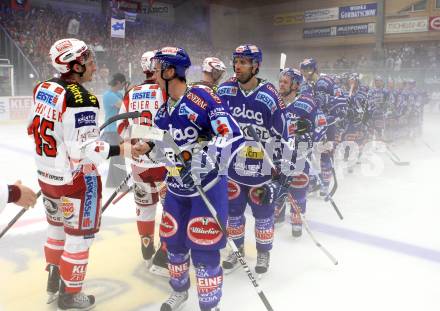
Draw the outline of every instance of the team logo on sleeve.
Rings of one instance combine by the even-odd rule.
[[[238,87],[232,86],[223,86],[219,88],[217,92],[218,96],[225,96],[223,95],[230,96],[236,96],[238,92]]]
[[[37,100],[53,107],[55,106],[58,100],[58,95],[52,92],[47,89],[41,89],[37,92],[36,99]]]
[[[215,244],[220,241],[223,235],[217,223],[214,218],[210,217],[197,217],[190,220],[188,224],[187,230],[187,234],[190,240],[195,243],[201,245],[211,245]]]
[[[267,93],[260,91],[259,91],[254,99],[266,105],[272,113],[274,113],[277,107],[275,100]]]
[[[220,117],[216,119],[211,121],[212,128],[214,129],[215,133],[222,136],[226,136],[230,133],[232,133],[232,129],[227,118],[228,117]]]
[[[187,107],[185,103],[182,103],[179,109],[179,115],[183,116],[187,116],[188,118],[191,122],[195,122],[197,119],[199,115],[191,109],[188,107]]]
[[[305,111],[308,113],[310,113],[313,109],[313,107],[307,103],[302,101],[297,100],[294,104],[294,107]]]
[[[324,115],[325,114],[318,114],[316,118],[316,124],[315,122],[316,127],[322,127],[327,125],[327,121]]]

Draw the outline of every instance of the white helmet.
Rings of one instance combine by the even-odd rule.
[[[215,57],[208,57],[203,61],[202,70],[205,72],[213,72],[213,69],[223,72],[225,72],[226,68],[224,63],[219,59]]]
[[[62,74],[67,73],[71,70],[70,65],[71,61],[76,61],[83,66],[90,54],[90,51],[87,45],[82,41],[77,39],[71,38],[66,39],[62,39],[55,42],[50,49],[49,55],[51,59],[53,67]]]
[[[152,59],[154,56],[156,51],[148,51],[144,53],[141,58],[141,66],[143,70],[144,73],[150,73],[154,71]]]

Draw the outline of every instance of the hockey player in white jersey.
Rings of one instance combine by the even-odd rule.
[[[138,157],[133,157],[131,165],[134,182],[134,198],[136,206],[137,226],[141,241],[141,249],[143,258],[151,272],[155,274],[168,277],[168,260],[166,250],[166,246],[161,244],[156,253],[154,243],[154,239],[156,208],[157,204],[165,194],[166,188],[164,181],[166,174],[166,168],[161,164],[157,164],[144,154]],[[159,109],[163,104],[166,96],[159,87],[152,79],[154,71],[151,60],[154,55],[155,51],[148,51],[143,54],[141,60],[142,69],[146,76],[146,80],[142,83],[131,88],[124,97],[120,112],[121,113],[137,111],[141,112],[141,117],[136,119],[125,120],[118,125],[118,132],[123,137],[129,137],[130,128],[132,124],[136,124],[146,126],[154,126],[154,119]],[[138,143],[133,140],[133,144]]]
[[[61,74],[61,78],[54,78],[38,84],[34,90],[28,134],[32,135],[35,145],[35,158],[39,183],[41,187],[48,224],[47,239],[44,249],[49,275],[47,289],[51,302],[59,290],[58,310],[88,310],[94,307],[95,299],[93,295],[85,295],[81,291],[88,264],[89,249],[100,226],[102,189],[101,178],[96,165],[110,157],[124,154],[122,146],[111,145],[99,139],[99,129],[98,125],[99,105],[97,97],[84,88],[82,84],[91,80],[96,69],[93,55],[85,42],[75,39],[63,39],[54,43],[50,49],[50,58],[55,69]]]

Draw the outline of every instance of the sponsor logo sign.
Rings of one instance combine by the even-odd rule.
[[[339,9],[338,7],[334,7],[332,8],[309,10],[304,12],[304,19],[305,23],[317,22],[326,21],[338,20],[339,16]]]
[[[273,24],[274,26],[278,26],[296,24],[300,24],[304,23],[304,13],[302,12],[289,12],[291,13],[287,13],[274,15],[273,20]]]
[[[419,32],[423,32],[428,31],[428,17],[418,17],[416,18],[404,19],[394,20],[390,20],[386,22],[386,34],[410,33]]]
[[[339,10],[339,19],[344,19],[359,18],[375,16],[377,15],[377,3],[369,3],[367,4],[363,4],[348,6],[340,7]]]
[[[440,16],[429,17],[429,30],[439,31],[440,29]]]

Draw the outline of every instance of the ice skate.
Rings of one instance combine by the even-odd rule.
[[[150,271],[153,274],[164,277],[169,277],[168,266],[168,258],[166,250],[164,250],[161,246],[154,255],[151,266]]]
[[[236,270],[239,266],[239,263],[237,258],[234,252],[232,251],[231,251],[226,258],[222,263],[222,267],[224,272],[224,274],[229,274]],[[238,249],[243,257],[244,257],[244,247],[242,246],[241,245]]]
[[[95,299],[93,295],[85,295],[83,292],[73,294],[63,293],[59,295],[58,304],[58,311],[81,311],[90,310],[95,307]]]
[[[268,251],[264,252],[258,251],[257,254],[257,263],[255,267],[255,271],[258,275],[259,278],[261,278],[262,274],[268,273],[267,272],[269,267],[270,257],[270,252]]]
[[[160,311],[173,311],[180,310],[184,303],[187,301],[188,297],[188,291],[180,292],[173,291],[169,298],[161,305]]]
[[[55,301],[58,297],[59,290],[60,284],[60,280],[59,269],[56,265],[49,264],[47,267],[48,274],[47,287],[47,291],[48,297],[47,304],[49,304]]]
[[[320,197],[326,198],[328,196],[329,192],[329,188],[328,184],[327,186],[322,185],[320,189],[319,196],[320,194]]]

